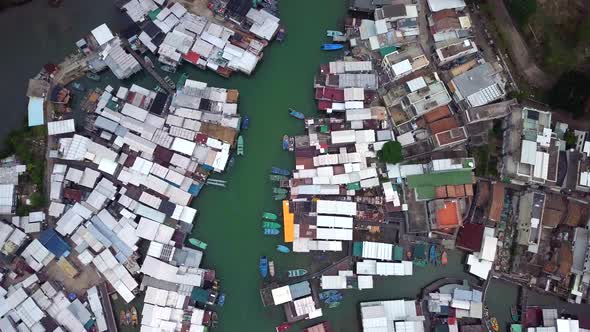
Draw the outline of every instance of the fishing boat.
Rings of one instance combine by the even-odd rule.
[[[448,259],[446,250],[445,252],[444,250],[442,254],[441,261],[442,265],[444,266],[448,264]]]
[[[331,302],[333,303],[329,303],[328,307],[330,308],[334,308],[338,307],[341,303],[342,302]]]
[[[287,195],[285,194],[276,194],[272,196],[275,201],[280,201],[286,199]]]
[[[308,273],[308,271],[304,269],[295,269],[293,270],[289,270],[288,273],[288,277],[299,277],[304,275]]]
[[[119,318],[120,324],[124,325],[128,325],[126,323],[126,314],[124,310],[121,310],[120,312],[120,316]]]
[[[490,320],[490,324],[493,331],[498,332],[499,330],[499,325],[497,319],[495,317],[491,317]]]
[[[514,322],[518,322],[519,320],[519,316],[518,312],[517,307],[516,305],[512,305],[510,309],[511,317]]]
[[[98,74],[90,72],[86,74],[86,76],[87,78],[92,80],[95,81],[100,81],[101,79],[101,78]]]
[[[275,270],[274,261],[269,261],[269,271],[270,277],[274,277],[275,275]]]
[[[234,155],[232,155],[229,160],[228,163],[229,168],[232,168],[233,167],[235,163],[235,159]]]
[[[343,36],[343,33],[341,31],[331,30],[327,30],[327,37],[342,36]]]
[[[288,192],[288,190],[284,188],[275,188],[277,187],[273,188],[273,193],[276,194],[287,194]]]
[[[189,238],[189,243],[192,244],[192,245],[204,250],[207,249],[208,244],[204,242],[196,239],[194,238]]]
[[[324,44],[321,46],[321,50],[328,51],[330,51],[339,50],[343,48],[343,46],[342,44],[338,44],[326,43],[328,44]]]
[[[239,155],[239,156],[244,154],[244,141],[242,135],[238,136],[237,145],[237,155]]]
[[[178,80],[176,86],[179,87],[184,87],[187,79],[188,79],[188,74],[186,73],[182,73],[182,74]]]
[[[264,228],[263,230],[263,234],[266,235],[278,235],[280,232],[280,230],[278,229]]]
[[[271,169],[271,173],[274,174],[288,176],[292,173],[288,170],[276,167],[272,167]]]
[[[172,89],[176,89],[176,85],[169,76],[165,76],[164,79],[164,80]]]
[[[436,250],[436,246],[435,244],[431,244],[430,249],[430,255],[429,259],[431,264],[436,264],[437,257]]]
[[[281,324],[275,328],[276,332],[283,332],[288,330],[292,325],[289,323],[283,323]]]
[[[268,261],[266,256],[262,256],[260,257],[259,266],[259,270],[262,277],[262,278],[266,278],[268,274]]]
[[[289,247],[288,247],[284,245],[277,245],[276,249],[278,249],[276,250],[282,253],[289,253],[290,251]]]
[[[170,73],[176,73],[176,68],[172,66],[167,65],[163,65],[159,68],[164,71]]]
[[[155,67],[152,61],[148,56],[144,56],[144,60],[145,62],[149,67],[153,68]]]
[[[136,327],[137,325],[138,327],[138,319],[137,310],[134,305],[131,308],[131,312],[132,326]]]
[[[322,301],[324,301],[330,297],[335,295],[340,294],[337,290],[326,290],[328,291],[324,291],[319,294],[319,299]]]
[[[288,180],[288,177],[286,176],[274,174],[269,175],[269,177],[270,181],[281,181]]]
[[[293,109],[294,108],[289,108],[289,115],[298,119],[302,120],[306,119],[305,118],[304,114],[300,112]]]
[[[295,139],[294,137],[290,137],[289,140],[289,146],[288,150],[291,152],[295,151],[294,150],[295,144]]]
[[[225,297],[227,296],[223,293],[222,292],[218,298],[217,303],[219,306],[223,306],[225,302]]]
[[[288,151],[289,147],[289,137],[288,135],[284,135],[283,138],[282,143],[282,147],[284,151]]]
[[[276,214],[268,212],[264,212],[262,215],[262,218],[273,221],[278,219],[276,218],[278,218]]]
[[[339,293],[338,294],[334,294],[325,299],[324,302],[328,304],[336,302],[340,302],[343,298],[343,295]]]
[[[277,222],[263,221],[263,225],[262,223],[263,228],[274,229],[280,229],[281,227],[282,226],[278,223]]]
[[[75,83],[72,83],[72,88],[76,90],[81,92],[85,91],[85,88],[81,83],[77,82],[73,82]]]
[[[249,118],[250,117],[246,116],[242,118],[241,129],[243,130],[248,129],[249,125]]]

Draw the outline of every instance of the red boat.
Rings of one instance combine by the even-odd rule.
[[[292,325],[289,323],[284,323],[276,327],[276,332],[280,332],[287,331]]]

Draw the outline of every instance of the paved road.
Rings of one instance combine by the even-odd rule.
[[[530,53],[527,45],[521,34],[516,28],[504,4],[504,0],[490,0],[488,3],[496,20],[498,28],[503,30],[509,44],[511,59],[519,73],[521,73],[531,85],[545,89],[549,89],[555,81],[555,78],[542,71],[535,63]]]

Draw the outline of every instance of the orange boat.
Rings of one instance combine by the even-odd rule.
[[[448,259],[446,251],[443,251],[442,255],[441,260],[442,265],[447,265],[448,263]]]

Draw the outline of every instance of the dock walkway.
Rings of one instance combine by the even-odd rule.
[[[106,283],[103,283],[97,286],[99,291],[100,297],[104,311],[105,317],[107,324],[107,331],[112,331],[116,332],[118,331],[115,317],[107,287]]]
[[[142,57],[133,50],[127,39],[121,38],[123,48],[133,56],[140,64],[156,81],[162,89],[163,89],[170,95],[174,94],[174,89],[156,72],[154,68],[153,68],[147,64],[143,57]]]

